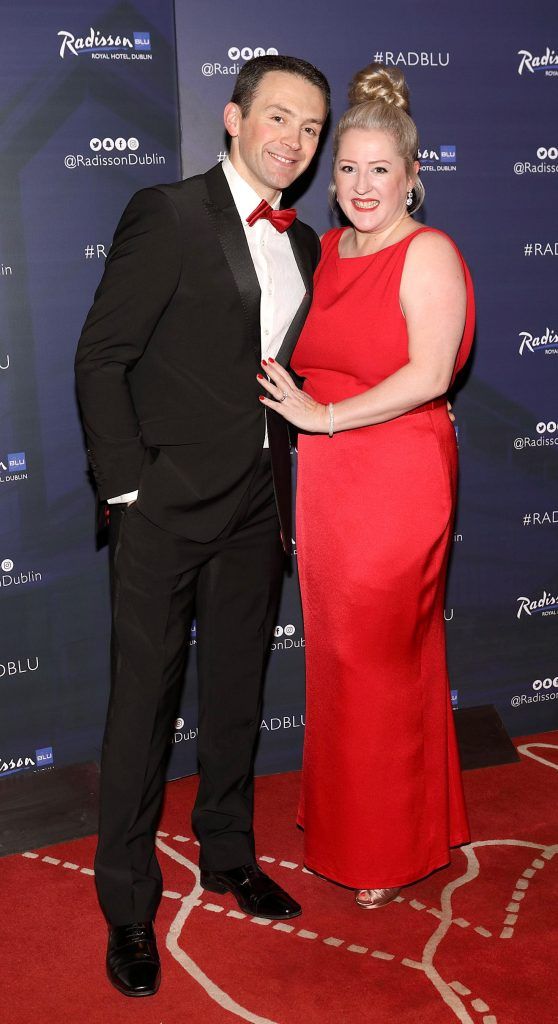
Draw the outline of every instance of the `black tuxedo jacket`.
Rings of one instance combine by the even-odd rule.
[[[81,334],[76,357],[76,376],[91,464],[101,500],[139,489],[138,508],[156,525],[199,541],[213,540],[232,518],[260,460],[265,428],[265,417],[256,376],[260,369],[260,289],[243,228],[222,168],[218,165],[204,174],[173,184],[144,189],[133,196],[120,221],[106,263],[105,271]],[[307,290],[276,358],[287,365],[311,303],[313,273],[319,257],[319,240],[311,228],[296,219],[287,234]],[[290,550],[290,470],[288,436],[285,420],[270,411],[268,421],[275,489],[285,546]]]

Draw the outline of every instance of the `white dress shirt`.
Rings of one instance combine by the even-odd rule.
[[[237,171],[227,156],[221,165],[229,186],[242,223],[261,291],[260,311],[261,345],[262,359],[276,358],[286,333],[305,294],[305,288],[286,232],[279,233],[268,220],[261,218],[250,227],[246,221],[248,217],[259,204],[262,199]],[[108,499],[109,504],[132,502],[137,498],[138,491]],[[280,192],[272,204],[273,209],[279,209],[281,197]],[[267,429],[263,447],[268,447]]]

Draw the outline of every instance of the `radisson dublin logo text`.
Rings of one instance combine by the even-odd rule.
[[[518,351],[521,356],[527,353],[543,352],[547,355],[553,355],[558,353],[558,333],[547,326],[543,332],[537,335],[527,331],[520,331],[519,336],[520,342]]]
[[[2,757],[0,754],[0,775],[7,775],[26,770],[39,770],[54,766],[54,752],[52,747],[46,747],[35,750],[33,754],[25,754],[8,757]]]
[[[539,55],[534,55],[529,51],[525,49],[517,51],[520,58],[518,69],[518,74],[522,75],[524,70],[530,73],[534,73],[540,71],[544,71],[546,76],[558,76],[558,54],[547,46],[545,52]]]
[[[5,483],[19,481],[28,479],[26,459],[26,452],[17,452],[13,453],[9,453],[2,459],[0,459],[0,484]]]
[[[556,615],[558,610],[558,597],[551,594],[544,590],[541,597],[533,599],[527,596],[521,596],[517,598],[518,605],[517,618],[520,619],[523,613],[529,616],[536,614],[549,615]]]
[[[418,152],[418,157],[421,167],[421,172],[429,172],[433,171],[442,172],[452,172],[456,171],[456,147],[454,144],[450,145],[441,144],[436,148],[421,148]]]
[[[104,34],[91,27],[86,37],[76,36],[71,32],[64,30],[58,32],[58,36],[61,40],[59,55],[63,60],[67,53],[76,56],[87,55],[94,59],[143,59],[151,60],[151,49],[150,32],[133,31],[131,36],[121,35]]]

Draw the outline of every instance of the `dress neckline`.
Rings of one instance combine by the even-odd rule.
[[[425,225],[420,225],[417,229],[398,241],[386,246],[374,253],[362,254],[364,255],[349,257],[342,257],[339,253],[339,243],[344,232],[349,229],[342,228],[340,229],[341,233],[337,241],[335,248],[337,259],[341,262],[356,260],[367,259],[381,254],[392,248],[401,244],[422,231],[430,229]]]

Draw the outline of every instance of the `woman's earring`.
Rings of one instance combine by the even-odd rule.
[[[411,189],[407,191],[406,204],[406,206],[409,207],[412,205],[414,196],[414,190]]]

